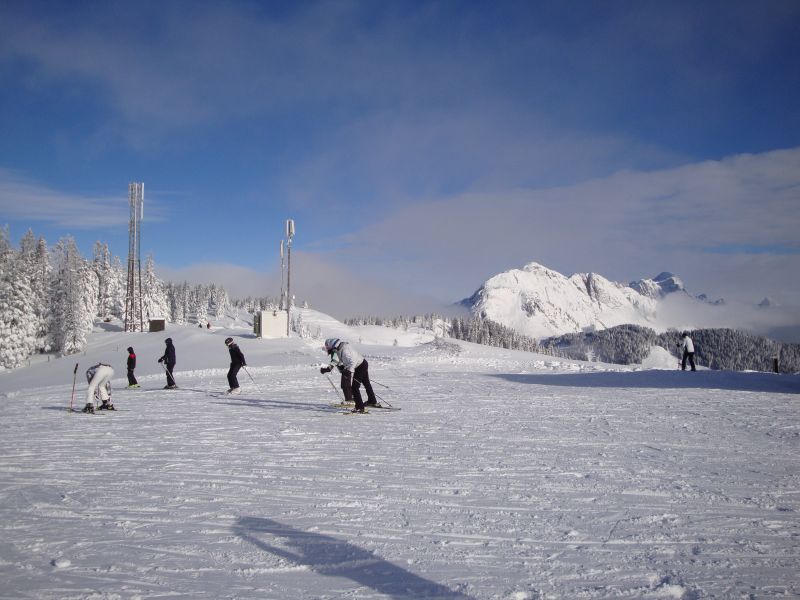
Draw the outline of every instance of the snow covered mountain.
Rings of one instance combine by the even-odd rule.
[[[641,294],[654,299],[660,299],[671,293],[680,292],[687,293],[682,280],[674,274],[667,272],[663,272],[652,279],[642,279],[630,283],[629,286]]]
[[[660,294],[656,290],[666,293],[666,289],[683,285],[678,278],[670,274],[657,280],[648,280],[647,287],[653,294],[644,294],[629,286],[610,281],[595,273],[579,273],[568,277],[532,261],[521,269],[513,269],[490,278],[469,298],[460,302],[474,314],[493,320],[531,337],[540,338],[595,329],[602,329],[626,323],[653,326]]]

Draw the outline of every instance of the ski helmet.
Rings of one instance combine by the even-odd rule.
[[[133,353],[134,352],[133,347],[128,347],[127,350],[129,353]]]
[[[325,340],[325,349],[327,352],[331,352],[333,350],[338,346],[340,342],[339,338],[329,338]]]
[[[228,336],[225,340],[225,344],[226,346],[230,346],[233,342],[234,341],[233,338],[229,337]]]
[[[167,338],[165,341],[166,344],[172,344],[172,338]]]

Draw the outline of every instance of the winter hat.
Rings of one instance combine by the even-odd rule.
[[[167,338],[165,341],[165,343],[170,344],[172,344],[172,338]]]
[[[331,352],[333,350],[338,346],[340,342],[340,338],[329,338],[325,340],[325,349],[327,352]]]
[[[128,347],[127,350],[130,353],[134,353],[134,351],[132,347]]]
[[[233,338],[229,337],[227,337],[224,342],[226,346],[230,346],[234,342]]]

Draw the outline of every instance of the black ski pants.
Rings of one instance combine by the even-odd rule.
[[[347,369],[342,370],[341,385],[345,397],[345,401],[348,402],[354,401],[356,410],[364,407],[364,403],[360,391],[362,384],[367,394],[367,404],[376,404],[377,400],[369,379],[368,364],[366,358],[352,373]]]
[[[173,375],[172,375],[175,363],[165,363],[166,375],[167,381],[167,385],[172,386],[176,386],[175,381]]]
[[[227,374],[227,378],[230,388],[233,389],[239,388],[239,384],[238,380],[237,375],[242,365],[238,364],[231,363],[229,370]]]
[[[127,370],[127,374],[128,384],[131,385],[135,385],[138,383],[135,377],[133,369],[129,369]]]
[[[363,405],[360,390],[361,385],[363,385],[367,395],[367,405],[376,404],[377,402],[369,377],[368,366],[368,361],[365,359],[362,363],[357,366],[353,375],[352,393],[357,407],[359,404]]]
[[[687,358],[691,367],[691,371],[696,371],[696,367],[694,359],[694,352],[689,352],[685,350],[684,351],[681,366],[682,370],[686,370]]]

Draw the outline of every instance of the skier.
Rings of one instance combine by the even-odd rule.
[[[128,354],[127,363],[127,368],[128,388],[139,388],[140,386],[137,381],[134,374],[134,370],[136,366],[136,356],[133,348],[128,346],[127,350]]]
[[[114,374],[113,368],[109,365],[103,363],[99,363],[89,368],[86,372],[87,382],[89,383],[86,404],[82,412],[87,413],[95,413],[94,401],[97,396],[103,402],[98,410],[116,410],[111,402],[111,379]]]
[[[355,401],[355,407],[352,412],[357,413],[365,413],[365,406],[379,406],[370,382],[368,370],[368,361],[346,342],[342,341],[338,338],[328,338],[325,342],[324,348],[330,357],[330,364],[320,369],[321,374],[329,373],[335,366],[341,371],[341,387],[344,393],[346,403]],[[367,402],[364,404],[359,390],[362,383],[367,393]]]
[[[241,350],[231,337],[225,338],[225,344],[229,350],[231,361],[229,370],[227,376],[229,387],[227,393],[232,394],[240,394],[240,389],[237,377],[237,374],[241,367],[246,366],[245,358]]]
[[[158,359],[158,363],[164,363],[166,370],[167,384],[163,389],[177,389],[172,373],[176,363],[176,352],[171,338],[165,339],[166,347],[164,355]]]
[[[678,345],[682,352],[681,370],[686,370],[686,363],[688,358],[691,367],[691,371],[696,371],[696,367],[694,359],[694,354],[695,354],[693,342],[687,331],[684,331],[682,335],[682,341]]]

